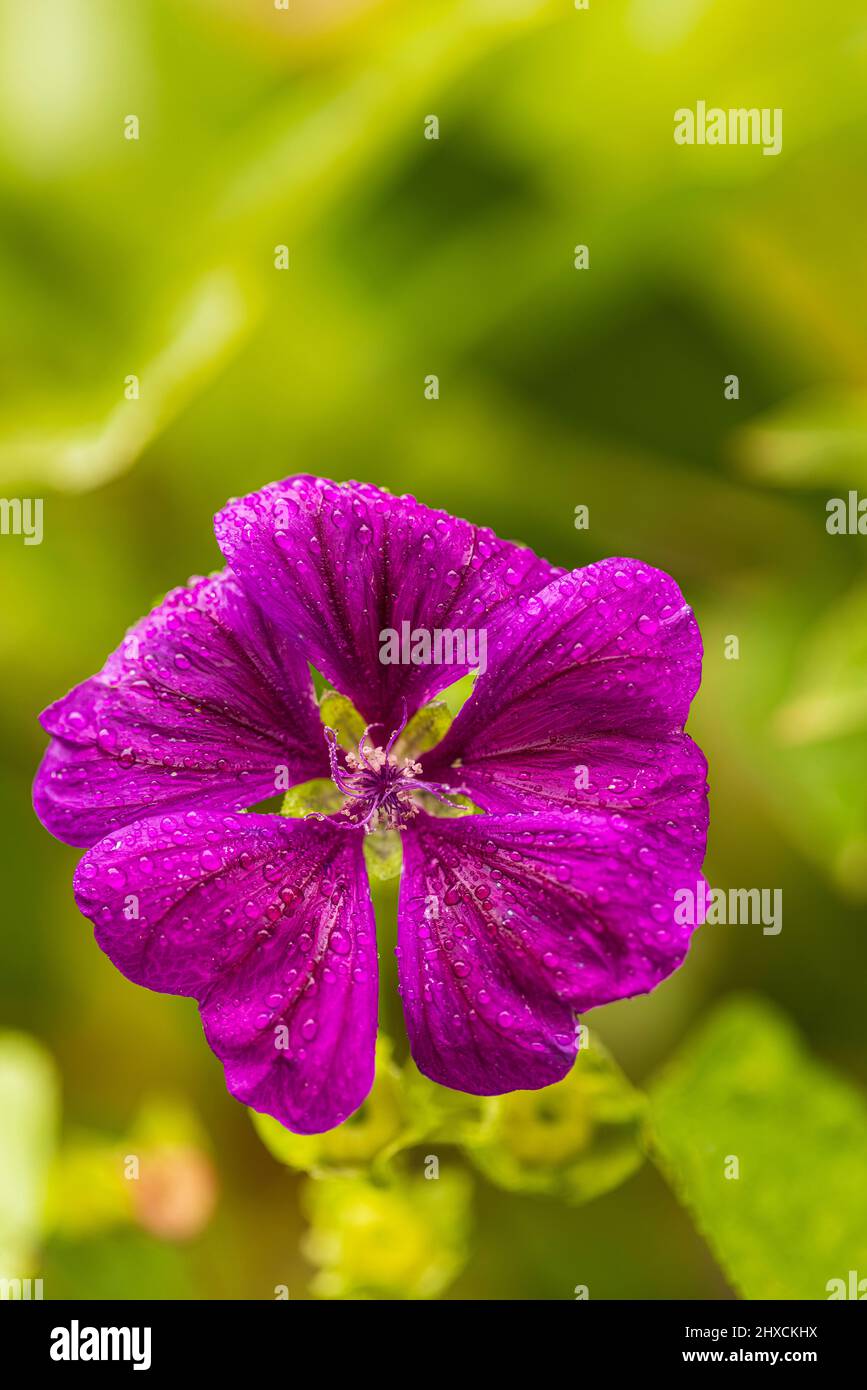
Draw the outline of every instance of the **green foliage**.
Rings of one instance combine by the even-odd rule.
[[[61,1165],[74,1180],[81,1132],[110,1145],[156,1077],[171,1075],[209,1125],[224,1194],[205,1257],[132,1230],[51,1239],[44,1251],[52,1296],[268,1296],[278,1267],[301,1289],[294,1186],[305,1164],[359,1178],[410,1172],[433,1147],[455,1163],[487,1165],[480,1233],[460,1290],[469,1297],[530,1297],[574,1285],[574,1250],[591,1285],[634,1296],[716,1297],[720,1276],[667,1189],[645,1172],[597,1205],[571,1206],[569,1157],[544,1172],[516,1152],[506,1117],[545,1095],[486,1103],[435,1087],[406,1063],[392,1096],[324,1143],[314,1159],[279,1132],[295,1163],[277,1170],[226,1092],[191,1007],[132,987],[100,958],[70,896],[76,852],[51,841],[28,812],[32,774],[46,744],[35,713],[99,667],[156,594],[222,565],[210,519],[226,499],[295,471],[367,480],[489,526],[566,568],[625,553],[669,570],[695,608],[705,641],[704,681],[689,725],[709,757],[712,794],[710,881],[784,888],[785,926],[774,940],[741,928],[701,930],[682,971],[650,996],[604,1011],[605,1039],[638,1084],[666,1057],[683,1024],[750,979],[806,1020],[817,1049],[863,1064],[867,804],[864,678],[864,538],[826,535],[825,499],[866,485],[867,280],[863,274],[865,115],[863,0],[634,1],[577,12],[569,1],[343,0],[280,11],[254,0],[87,0],[49,5],[0,0],[0,379],[0,479],[4,495],[45,496],[45,542],[37,548],[0,536],[0,657],[7,672],[2,713],[0,1016],[51,1040],[71,1126]],[[53,1068],[45,1057],[0,1108],[0,1245],[31,1264],[39,1244]],[[670,116],[693,93],[729,106],[769,101],[784,108],[784,152],[674,147]],[[405,1048],[393,959],[396,893],[376,892],[384,1027]],[[792,1237],[769,1236],[799,1258],[816,1222],[842,1229],[861,1208],[845,1183],[827,1183],[815,1219],[791,1207]],[[70,1226],[110,1206],[116,1171],[82,1162],[67,1202]],[[821,1109],[797,1103],[798,1131],[770,1098],[765,1113],[791,1137],[776,1188],[824,1133]],[[327,783],[289,793],[285,814],[338,810],[341,802]],[[568,1148],[580,1131],[576,1099],[590,1051],[564,1086]],[[332,694],[322,706],[351,747],[364,726]],[[473,687],[469,675],[438,697],[453,717]],[[141,140],[122,138],[129,106],[141,116]],[[484,1150],[485,1125],[509,1140],[502,1152]],[[573,269],[577,241],[590,243],[590,270]],[[439,114],[440,141],[423,139],[425,113]],[[714,1089],[691,1104],[713,1124]],[[723,378],[740,375],[740,399],[723,400]],[[423,398],[426,373],[440,375],[440,399]],[[725,635],[739,635],[740,660],[723,659]],[[574,529],[576,504],[589,507],[589,530]],[[274,246],[287,243],[288,270],[275,269]],[[139,377],[138,399],[123,394],[129,373]],[[539,1137],[532,1113],[518,1138]]]
[[[285,794],[279,813],[290,818],[302,818],[311,813],[317,812],[324,815],[333,814],[341,810],[345,800],[330,778],[316,778],[290,788]]]
[[[334,730],[338,743],[347,751],[355,750],[364,732],[365,722],[349,699],[333,690],[328,690],[323,692],[320,702],[320,714],[323,725]]]
[[[377,1044],[375,1084],[363,1105],[338,1128],[318,1135],[300,1135],[292,1133],[270,1116],[253,1111],[249,1113],[257,1133],[269,1151],[278,1161],[298,1170],[318,1175],[335,1174],[354,1174],[366,1172],[396,1140],[404,1125],[403,1110],[400,1091],[400,1073],[392,1061],[390,1044],[381,1036]]]
[[[443,1088],[425,1078],[409,1060],[401,1070],[392,1063],[390,1044],[379,1038],[375,1087],[358,1112],[334,1131],[309,1137],[292,1134],[271,1118],[250,1112],[254,1127],[271,1154],[282,1163],[311,1174],[318,1181],[305,1188],[305,1206],[312,1224],[304,1245],[309,1258],[320,1268],[310,1288],[320,1297],[433,1297],[445,1288],[464,1262],[470,1188],[467,1164],[474,1166],[494,1185],[508,1191],[556,1197],[576,1205],[622,1184],[644,1160],[639,1136],[645,1101],[628,1083],[595,1036],[566,1081],[538,1092],[520,1092],[497,1098],[481,1098]]]
[[[813,836],[813,851],[838,889],[848,896],[863,902],[867,897],[867,783],[862,772],[867,762],[867,584],[861,581],[824,614],[806,636],[798,651],[796,675],[782,707],[775,712],[773,732],[788,782],[796,786],[803,817],[805,838]]]
[[[467,1147],[467,1155],[489,1180],[508,1190],[554,1196],[571,1203],[584,1202],[622,1184],[643,1162],[641,1129],[645,1108],[644,1097],[630,1085],[593,1031],[587,1050],[582,1048],[572,1070],[563,1081],[538,1091],[521,1091],[485,1100],[477,1137]]]
[[[787,487],[824,485],[833,488],[840,480],[848,478],[853,486],[863,487],[867,478],[867,397],[864,392],[812,391],[804,398],[799,396],[764,414],[741,434],[737,442],[738,456],[746,470],[763,480]]]
[[[229,1271],[208,1272],[204,1262],[198,1270],[188,1252],[178,1247],[154,1239],[135,1229],[130,1228],[103,1233],[86,1240],[62,1238],[52,1240],[45,1252],[44,1273],[46,1295],[50,1289],[52,1298],[76,1300],[84,1286],[95,1301],[114,1301],[120,1290],[135,1288],[142,1299],[165,1300],[190,1300],[200,1298],[204,1278],[217,1279],[216,1287],[224,1289],[226,1298],[232,1296],[234,1290]]]
[[[395,755],[399,758],[417,758],[440,742],[445,736],[454,720],[448,704],[441,698],[422,707],[410,720],[395,746]]]
[[[385,882],[399,877],[403,865],[402,843],[400,833],[395,830],[379,830],[366,835],[363,844],[363,850],[368,873],[373,880]]]
[[[71,1131],[57,1151],[49,1179],[44,1228],[52,1239],[92,1240],[112,1230],[138,1225],[165,1239],[183,1239],[200,1232],[210,1219],[216,1195],[216,1179],[208,1154],[208,1142],[196,1114],[175,1094],[152,1092],[146,1096],[123,1137],[78,1129]]]
[[[779,713],[778,724],[782,737],[791,744],[808,745],[827,740],[844,738],[867,731],[867,586],[863,583],[842,598],[811,634],[800,660],[800,669],[787,704]]]
[[[115,1228],[131,1224],[134,1216],[134,1185],[124,1178],[124,1153],[119,1140],[80,1132],[70,1137],[57,1157],[51,1176],[45,1224],[52,1235],[75,1239],[94,1238]]]
[[[468,1257],[471,1184],[466,1174],[454,1169],[430,1181],[423,1177],[382,1185],[360,1178],[307,1183],[302,1199],[311,1224],[304,1242],[305,1255],[318,1269],[311,1286],[317,1297],[344,1299],[417,1299],[437,1297],[452,1281]]]
[[[867,1189],[863,1180],[867,1158],[867,1103],[854,1087],[811,1057],[795,1030],[771,1005],[744,997],[724,1004],[688,1041],[651,1088],[650,1134],[653,1151],[736,1289],[746,1298],[825,1299],[829,1280],[847,1277],[850,1269],[867,1271]]]
[[[22,1034],[0,1033],[0,1222],[0,1278],[21,1278],[33,1275],[43,1228],[49,1172],[56,1147],[59,1123],[59,1089],[56,1069],[49,1053],[34,1040]]]
[[[477,676],[475,672],[470,672],[463,676],[439,693],[436,704],[444,707],[450,718],[445,726],[445,717],[441,712],[436,716],[444,725],[443,738],[451,722],[457,715],[472,693]]]

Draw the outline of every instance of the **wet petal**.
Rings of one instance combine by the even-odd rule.
[[[54,737],[34,782],[34,808],[51,833],[71,844],[85,845],[159,807],[167,809],[190,806],[228,810],[248,806],[294,784],[328,772],[325,746],[307,665],[292,644],[274,631],[231,576],[223,574],[175,590],[132,630],[98,673],[44,711],[41,724]]]
[[[410,497],[397,498],[366,484],[339,485],[317,478],[297,475],[229,504],[216,518],[216,534],[223,553],[238,576],[280,629],[304,645],[310,660],[371,721],[382,721],[388,733],[398,724],[404,698],[410,715],[435,693],[470,670],[471,661],[444,665],[383,664],[381,632],[426,629],[487,631],[489,637],[525,597],[547,584],[558,571],[523,547],[499,539],[491,532],[422,505]]]
[[[399,973],[412,1054],[421,1071],[442,1084],[481,1095],[536,1088],[563,1078],[575,1059],[575,1014],[614,1000],[648,992],[675,969],[685,957],[692,928],[675,921],[676,891],[696,888],[704,849],[704,828],[650,826],[618,813],[587,811],[563,818],[550,815],[484,815],[445,820],[420,815],[404,839],[405,866],[399,908]]]
[[[423,759],[426,774],[466,793],[478,805],[490,811],[555,810],[560,813],[584,807],[606,808],[693,820],[706,814],[706,763],[700,751],[682,731],[700,681],[702,648],[697,622],[672,578],[634,560],[609,559],[562,577],[529,600],[489,648],[489,664],[443,742]]]
[[[126,977],[153,990],[197,998],[208,1043],[225,1066],[228,1089],[239,1100],[300,1133],[320,1132],[340,1123],[363,1102],[373,1081],[377,1010],[377,964],[374,922],[362,857],[362,836],[321,821],[299,821],[255,814],[225,815],[191,812],[142,820],[99,842],[81,861],[75,879],[77,905],[94,923],[97,942]]]

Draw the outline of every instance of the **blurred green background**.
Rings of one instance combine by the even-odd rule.
[[[867,538],[827,534],[825,501],[867,487],[867,182],[867,21],[862,0],[594,0],[580,12],[570,0],[291,0],[287,12],[264,0],[0,0],[0,494],[45,499],[43,544],[2,535],[2,1027],[16,1032],[0,1045],[0,1248],[12,1273],[43,1276],[46,1297],[291,1298],[322,1296],[509,1298],[693,1298],[826,1295],[826,1280],[867,1271],[864,1182],[867,803]],[[605,1125],[582,1090],[555,1117],[492,1109],[466,1118],[448,1097],[422,1098],[437,1116],[403,1141],[400,1171],[366,1163],[380,1139],[324,1179],[322,1155],[279,1162],[226,1090],[191,1003],[136,990],[98,952],[71,896],[75,852],[49,839],[30,811],[30,783],[44,744],[36,712],[99,667],[127,629],[169,587],[220,565],[210,517],[226,499],[295,471],[371,481],[490,526],[566,567],[631,554],[672,572],[696,609],[706,645],[704,680],[689,728],[710,759],[711,831],[706,872],[714,885],[783,888],[783,932],[740,926],[701,929],[685,967],[654,994],[589,1016],[633,1088],[651,1092],[650,1155],[587,1178]],[[711,105],[783,108],[783,151],[675,146],[672,113],[701,99]],[[405,1058],[392,970],[394,891],[379,888],[385,1026],[399,1067]],[[140,1153],[152,1190],[133,1203],[119,1165]],[[558,1125],[562,1146],[531,1138],[535,1122]],[[730,1153],[745,1155],[737,1182],[721,1176]],[[440,1183],[423,1178],[428,1154],[439,1155]],[[573,267],[575,245],[589,246],[589,269]],[[739,400],[724,399],[727,375],[740,377]],[[589,507],[589,529],[574,528],[577,505]],[[439,140],[425,139],[427,116],[439,117]],[[625,1100],[616,1126],[644,1111]]]

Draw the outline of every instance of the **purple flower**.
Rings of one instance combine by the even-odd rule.
[[[696,620],[670,576],[633,560],[609,559],[568,574],[486,530],[368,486],[298,476],[226,505],[215,523],[227,570],[176,590],[132,630],[101,671],[44,711],[41,722],[52,738],[34,785],[35,811],[53,835],[88,849],[76,872],[74,893],[102,948],[127,978],[152,989],[197,998],[208,1043],[224,1064],[231,1094],[300,1133],[336,1126],[361,1104],[372,1085],[378,1008],[375,927],[362,850],[365,834],[387,825],[400,830],[404,849],[397,938],[400,984],[413,1059],[440,1084],[480,1095],[540,1087],[562,1079],[575,1060],[577,1013],[650,990],[683,962],[692,929],[675,921],[675,892],[697,884],[707,831],[706,762],[682,728],[700,680],[701,642]],[[413,630],[487,633],[487,666],[441,744],[412,759],[396,756],[395,743],[408,717],[469,669],[467,662],[383,663],[381,633]],[[288,786],[330,775],[346,801],[338,814],[304,819],[243,811],[273,794],[281,769]],[[319,718],[308,661],[369,721],[356,754],[345,754]],[[448,813],[460,793],[483,814]]]

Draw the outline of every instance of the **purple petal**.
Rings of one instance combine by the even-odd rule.
[[[397,724],[404,698],[410,714],[435,693],[468,672],[469,664],[438,665],[382,664],[382,631],[407,629],[494,630],[511,615],[521,597],[533,594],[559,572],[528,550],[498,539],[492,532],[421,505],[410,497],[397,498],[366,484],[339,485],[317,478],[297,475],[230,504],[216,518],[216,534],[223,553],[246,587],[281,630],[303,644],[310,660],[371,721],[382,721],[389,733]]]
[[[325,743],[306,663],[290,643],[276,633],[230,575],[222,574],[175,590],[132,630],[99,674],[76,687],[41,715],[42,726],[54,737],[34,781],[34,807],[50,832],[71,844],[89,846],[105,834],[159,808],[237,809],[276,793],[278,776],[289,786],[328,773]]]
[[[474,815],[455,819],[420,816],[404,839],[404,874],[401,886],[398,935],[399,973],[412,1054],[421,1071],[439,1083],[476,1094],[496,1094],[515,1089],[534,1089],[563,1078],[575,1059],[575,1013],[651,990],[684,960],[692,928],[675,921],[676,891],[697,888],[704,843],[703,826],[671,831],[611,812],[581,812],[565,818],[541,814],[518,816]]]
[[[374,920],[362,855],[362,836],[324,821],[301,821],[259,814],[226,815],[191,812],[142,820],[101,841],[82,858],[74,882],[79,909],[93,921],[98,944],[127,978],[150,989],[197,998],[208,1043],[225,1066],[228,1090],[239,1100],[301,1133],[321,1132],[340,1123],[361,1104],[372,1085],[377,1014],[377,963]]]
[[[700,680],[702,647],[696,620],[672,578],[634,560],[609,559],[558,579],[524,603],[519,614],[489,649],[489,666],[443,742],[424,758],[425,775],[465,792],[481,807],[490,811],[555,810],[560,813],[584,807],[638,811],[659,818],[706,818],[706,764],[702,754],[682,730]]]

